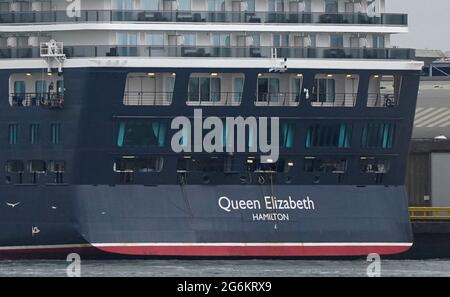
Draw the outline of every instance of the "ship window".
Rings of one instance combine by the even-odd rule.
[[[35,83],[35,90],[37,102],[43,102],[45,99],[47,92],[47,82],[44,80],[37,80]]]
[[[19,127],[18,124],[9,124],[8,129],[8,135],[9,143],[10,145],[14,145],[17,144],[18,140]]]
[[[362,147],[371,149],[375,148],[382,149],[390,149],[393,147],[395,134],[396,126],[395,124],[383,123],[369,123],[364,126],[363,130],[362,141]]]
[[[45,174],[46,172],[46,162],[41,160],[33,160],[28,162],[28,170],[31,175],[30,178],[32,179],[29,181],[33,184],[37,184],[39,179],[39,176]]]
[[[57,145],[61,144],[61,129],[62,131],[61,124],[59,123],[52,123],[50,127],[51,133],[51,142],[53,145]]]
[[[141,5],[144,10],[157,11],[163,10],[163,6],[161,2],[163,2],[160,0],[143,0]]]
[[[191,9],[191,0],[178,0],[178,9],[181,11],[190,11]]]
[[[327,173],[342,174],[346,172],[347,168],[347,160],[343,159],[327,159],[321,158],[309,157],[304,159],[304,171],[312,173]]]
[[[221,157],[185,157],[178,159],[177,165],[177,172],[212,172],[221,173],[225,172],[225,168],[226,160]]]
[[[9,173],[23,173],[24,171],[24,162],[19,160],[10,160],[6,162],[6,171]]]
[[[303,85],[303,79],[301,78],[295,78],[291,80],[292,90],[292,92],[295,97],[295,102],[299,102],[301,97]]]
[[[156,146],[163,147],[165,144],[167,130],[166,129],[166,124],[160,120],[131,120],[129,121],[124,121],[119,123],[117,142],[118,147],[131,146]]]
[[[126,158],[116,159],[113,168],[114,172],[127,173],[144,173],[161,172],[163,168],[163,163],[164,159],[160,157],[138,157],[136,158]]]
[[[347,124],[342,124],[326,125],[317,124],[309,126],[308,131],[307,130],[306,145],[307,148],[320,147],[328,147],[345,148],[349,148],[350,146],[352,130],[352,126]]]
[[[263,173],[285,173],[289,172],[293,164],[293,162],[284,160],[285,159],[280,159],[276,162],[265,163],[261,162],[260,158],[258,157],[249,157],[246,161],[246,167],[248,172]]]
[[[221,100],[221,82],[220,78],[202,77],[191,77],[189,81],[188,96],[188,103],[201,102],[217,102]]]
[[[171,104],[173,95],[175,80],[175,73],[154,73],[150,72],[148,73],[130,73],[128,74],[124,91],[123,104],[129,106],[149,106],[162,105],[166,106]]]
[[[338,1],[336,0],[326,0],[325,3],[325,12],[328,14],[337,14],[338,12]]]
[[[196,33],[185,33],[184,35],[183,33],[183,38],[184,42],[183,45],[186,46],[195,47],[197,43],[197,37]]]
[[[25,96],[26,90],[26,88],[25,81],[15,81],[14,84],[14,95],[17,100],[13,103],[16,103],[20,105],[22,105],[18,103],[20,102],[21,104],[23,100]],[[21,98],[22,100],[20,100]]]
[[[315,83],[313,90],[312,102],[319,102],[323,103],[326,102],[331,102],[331,103],[335,101],[336,91],[336,84],[335,79],[327,78],[316,78]]]
[[[369,86],[367,106],[370,107],[395,107],[399,105],[400,97],[402,86],[403,77],[400,75],[372,75],[369,80]]]
[[[244,77],[238,77],[234,78],[234,94],[235,96],[233,97],[234,101],[239,102],[241,102],[244,88],[244,84],[245,80]]]
[[[280,80],[277,78],[258,78],[257,98],[258,102],[278,102],[280,98]]]
[[[147,39],[148,45],[149,45],[154,48],[160,47],[158,48],[163,48],[165,43],[165,37],[164,33],[160,32],[155,32],[153,33],[148,33],[147,35]]]
[[[49,164],[49,171],[53,173],[54,177],[54,183],[56,184],[60,184],[64,183],[65,161],[50,161]]]
[[[293,148],[294,144],[295,134],[295,130],[296,126],[295,123],[286,122],[282,124],[281,131],[281,141],[280,146],[283,148]]]
[[[10,184],[11,183],[22,184],[23,182],[23,174],[25,170],[24,162],[20,160],[10,160],[6,162],[6,164],[5,168],[7,173],[10,174],[14,175],[15,179],[14,181],[13,181],[11,176],[9,175],[6,176],[6,183]]]
[[[46,162],[41,160],[33,160],[28,162],[28,171],[31,173],[45,173],[46,171]]]
[[[39,143],[39,124],[30,124],[29,137],[30,137],[29,139],[30,143],[34,145]]]
[[[360,164],[361,172],[371,174],[385,174],[389,172],[391,164],[390,160],[380,158],[368,157],[361,157],[360,162]]]

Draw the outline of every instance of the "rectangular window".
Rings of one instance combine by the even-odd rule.
[[[295,134],[295,123],[282,123],[281,130],[281,137],[280,146],[283,148],[293,148],[294,144]]]
[[[336,88],[336,84],[334,79],[316,79],[315,81],[315,85],[313,91],[313,96],[312,101],[315,102],[334,102],[335,100],[336,94],[335,92]]]
[[[362,141],[362,147],[372,149],[376,148],[381,149],[391,149],[394,144],[396,125],[388,123],[369,123],[364,126],[363,130]]]
[[[60,184],[64,183],[64,179],[65,167],[66,166],[64,161],[50,161],[49,164],[49,170],[52,174],[53,172],[54,179],[54,183],[56,184]]]
[[[347,160],[343,159],[334,159],[320,158],[310,157],[304,159],[304,171],[312,173],[327,173],[342,174],[346,172],[347,168]]]
[[[361,172],[369,174],[385,174],[389,172],[391,163],[390,160],[382,158],[368,157],[361,157],[360,160],[360,166]]]
[[[32,144],[34,145],[39,143],[39,124],[30,124],[29,137],[30,144]]]
[[[44,175],[46,172],[46,162],[42,160],[33,160],[28,162],[28,171],[31,175],[30,174],[31,180],[29,181],[33,184],[37,184],[39,179],[40,174],[41,175]]]
[[[51,142],[53,145],[57,145],[61,144],[61,135],[62,131],[61,124],[59,123],[52,123],[50,127],[51,137]]]
[[[114,164],[113,171],[122,173],[126,172],[131,173],[144,173],[161,172],[163,168],[163,158],[159,157],[137,157],[135,158],[124,158],[116,159]]]
[[[258,81],[258,102],[277,102],[279,101],[280,91],[280,80],[277,78],[259,78]]]
[[[157,11],[162,10],[161,0],[141,0],[141,7],[145,10]]]
[[[200,77],[191,77],[189,81],[188,93],[189,95],[188,102],[215,102],[220,101],[221,97],[221,83],[220,78]]]
[[[164,33],[158,32],[153,32],[155,33],[151,33],[147,34],[147,39],[148,45],[152,46],[153,47],[164,47],[165,43],[164,40]]]
[[[10,145],[14,145],[18,143],[18,138],[19,128],[18,124],[9,124],[8,131],[8,135],[9,143]]]
[[[16,95],[19,94],[24,94],[26,89],[26,86],[24,81],[15,81],[14,84],[14,92]]]
[[[186,33],[183,35],[184,39],[184,46],[190,46],[195,47],[197,43],[197,38],[196,33]]]
[[[191,0],[178,0],[178,10],[183,11],[190,11],[191,9]]]
[[[343,35],[339,34],[332,34],[330,37],[330,47],[333,48],[343,48]]]
[[[322,147],[349,148],[350,146],[352,130],[352,126],[347,124],[336,124],[330,125],[318,124],[314,124],[316,125],[311,125],[308,129],[306,141],[306,148]]]
[[[234,93],[233,100],[240,103],[241,102],[244,88],[244,84],[245,80],[243,77],[237,77],[239,78],[234,78]]]
[[[154,146],[163,147],[165,144],[166,136],[167,132],[166,127],[166,123],[160,120],[131,120],[127,121],[123,121],[119,123],[117,142],[118,147],[135,146]]]
[[[302,78],[295,78],[291,80],[292,87],[292,91],[294,98],[294,102],[300,102],[301,94],[302,94],[303,80]]]
[[[22,184],[23,182],[23,174],[25,170],[25,166],[23,161],[19,160],[8,160],[5,167],[7,173],[6,180],[7,183],[11,183]]]

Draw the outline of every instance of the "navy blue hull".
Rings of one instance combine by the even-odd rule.
[[[16,243],[11,249],[31,248],[38,246],[49,248],[53,245],[76,249],[76,244],[85,247],[93,246],[100,250],[114,253],[183,256],[199,256],[193,247],[203,246],[202,253],[206,256],[236,256],[243,255],[266,256],[293,256],[326,255],[362,255],[370,252],[391,253],[391,247],[397,247],[396,252],[407,250],[412,241],[404,187],[305,186],[161,186],[156,187],[134,186],[86,186],[50,188],[37,194],[34,188],[26,188],[3,191],[0,209],[0,224],[5,228],[0,234],[0,246],[7,248],[12,242]],[[241,252],[228,248],[227,252],[221,250],[222,246],[240,246]],[[254,249],[260,246],[271,246],[270,252]],[[241,251],[244,245],[254,247],[249,251]],[[20,203],[13,208],[6,203]],[[309,249],[305,252],[303,244],[310,245]],[[353,247],[345,253],[343,247]],[[285,251],[286,246],[297,249]],[[272,197],[276,197],[279,202],[275,203]],[[318,253],[311,252],[315,246]]]

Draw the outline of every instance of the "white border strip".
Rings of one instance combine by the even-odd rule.
[[[116,68],[215,68],[250,68],[264,68],[268,69],[273,67],[275,62],[273,59],[257,58],[159,58],[137,57],[100,57],[98,58],[69,58],[64,63],[64,68],[103,68],[107,67]],[[289,69],[333,69],[348,70],[351,74],[351,70],[421,70],[423,66],[423,62],[418,61],[400,60],[369,60],[347,59],[287,59],[287,65]],[[0,69],[39,69],[49,67],[44,59],[4,59],[0,61]]]

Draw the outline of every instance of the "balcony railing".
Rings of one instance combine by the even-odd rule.
[[[124,99],[123,101],[124,105],[137,106],[144,106],[148,105],[161,106],[171,105],[172,101],[173,93],[171,92],[147,92],[129,91],[124,92]]]
[[[242,92],[212,92],[209,97],[204,98],[200,98],[197,96],[189,96],[187,101],[187,105],[198,106],[238,106],[241,104],[242,96]]]
[[[267,12],[237,12],[225,11],[221,12],[203,11],[151,11],[135,10],[129,11],[107,10],[83,10],[79,17],[71,17],[64,11],[18,12],[4,12],[0,13],[0,23],[60,23],[69,22],[73,23],[82,22],[122,22],[126,21],[137,22],[194,22],[217,23],[287,23],[320,24],[346,24],[389,25],[406,26],[408,23],[408,18],[406,14],[380,14],[375,16],[359,13],[342,13],[334,14],[315,12],[316,13],[298,12],[291,13]]]
[[[110,45],[88,46],[70,46],[64,45],[64,53],[67,58],[96,57],[205,57],[217,57],[224,58],[228,57],[237,58],[273,58],[274,48],[270,46],[252,47],[225,47],[203,46],[114,46]],[[415,57],[415,50],[411,49],[389,48],[313,48],[277,47],[275,49],[279,58],[314,58],[347,59],[387,59],[413,60]],[[15,58],[40,58],[38,47],[27,47],[25,48],[0,48],[0,59]]]
[[[367,106],[370,107],[395,107],[399,105],[399,102],[398,97],[400,96],[397,96],[393,93],[369,93],[368,95],[368,99]]]
[[[63,108],[64,104],[64,97],[62,94],[52,93],[11,93],[10,96],[12,106],[26,107],[29,106],[39,106],[53,109],[54,108]]]
[[[277,93],[258,93],[255,103],[256,106],[298,106],[300,101],[300,94],[296,93],[283,92],[279,92]]]
[[[310,101],[311,102],[311,106],[316,107],[354,107],[356,103],[357,93],[321,93],[319,94],[314,94]]]

